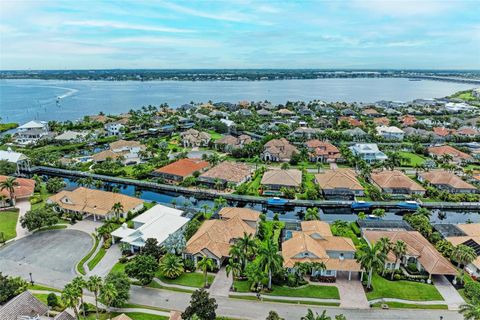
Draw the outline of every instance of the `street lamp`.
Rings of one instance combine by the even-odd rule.
[[[34,283],[32,276],[32,273],[31,272],[29,273],[31,285],[32,285],[33,287]]]

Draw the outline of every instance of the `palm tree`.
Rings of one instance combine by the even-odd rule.
[[[386,213],[387,212],[383,209],[377,208],[372,211],[372,214],[379,218],[381,218],[385,217]]]
[[[231,274],[232,274],[233,280],[237,279],[240,277],[242,270],[241,264],[238,262],[232,259],[229,259],[227,264],[226,267],[226,273],[227,277]]]
[[[457,262],[457,267],[460,268],[461,263],[464,267],[461,272],[462,276],[460,277],[460,281],[463,282],[463,272],[466,266],[467,265],[476,259],[477,255],[474,249],[468,246],[463,244],[459,244],[459,245],[455,247],[452,256]]]
[[[252,235],[248,234],[244,231],[243,237],[237,240],[236,244],[242,253],[242,269],[245,270],[247,263],[248,260],[254,252],[253,252],[256,246],[255,240],[253,239]]]
[[[0,191],[7,190],[9,193],[10,200],[10,204],[15,207],[15,187],[17,187],[19,185],[15,178],[13,177],[7,177],[5,180],[0,182]]]
[[[465,320],[476,320],[480,319],[480,303],[477,301],[473,301],[470,303],[464,304],[460,306],[459,313],[463,315]]]
[[[274,243],[272,239],[268,239],[262,243],[258,251],[258,256],[260,268],[264,270],[264,272],[268,273],[268,289],[271,290],[272,286],[272,277],[274,273],[282,268],[283,261],[283,257],[278,254],[278,246]]]
[[[331,320],[331,317],[326,315],[326,310],[325,310],[319,315],[316,311],[315,313],[310,309],[308,309],[307,315],[302,317],[301,316],[301,320]]]
[[[252,160],[255,165],[255,172],[258,168],[258,164],[259,164],[261,159],[259,159],[261,158],[257,155],[253,157]]]
[[[359,220],[365,220],[367,216],[366,216],[365,212],[359,212],[357,216]]]
[[[380,243],[376,243],[375,245],[366,245],[362,246],[358,252],[357,260],[360,264],[362,268],[368,272],[367,288],[370,289],[373,276],[373,272],[376,271],[381,270],[384,266],[386,258],[386,253],[383,251]]]
[[[391,250],[391,246],[392,244],[389,238],[387,237],[381,237],[378,242],[381,249],[385,254],[389,254],[387,253]]]
[[[122,213],[124,209],[123,205],[119,202],[117,202],[112,206],[111,210],[114,212],[117,219],[119,218],[120,213]]]
[[[419,210],[418,208],[414,214],[418,215],[422,215],[428,218],[429,219],[430,219],[432,214],[428,209],[424,208],[419,208]]]
[[[201,259],[201,260],[197,262],[197,266],[203,271],[205,283],[205,287],[209,286],[208,285],[208,273],[207,275],[208,270],[210,270],[214,268],[214,263],[212,259],[205,256]]]
[[[118,293],[114,284],[109,282],[106,282],[102,287],[100,291],[100,298],[104,305],[108,307],[110,307],[115,299],[117,297]]]
[[[176,256],[176,255],[169,253],[167,253],[161,260],[159,265],[159,269],[162,275],[170,279],[174,279],[180,276],[184,271],[183,262],[182,264],[181,258]]]
[[[227,200],[222,197],[219,197],[214,199],[214,210],[217,210],[227,205]]]
[[[86,286],[86,282],[82,277],[78,276],[72,280],[71,284],[77,288],[79,290],[80,294],[80,304],[82,308],[83,312],[83,317],[85,317],[85,307],[83,299],[83,290]]]
[[[393,246],[392,250],[395,256],[395,267],[397,264],[398,260],[399,260],[406,254],[407,250],[407,248],[406,243],[401,240],[397,240],[397,241]],[[391,276],[391,280],[393,280],[394,274],[393,270],[392,272]]]
[[[318,208],[314,207],[315,208],[307,208],[306,213],[304,218],[309,221],[312,220],[320,220],[319,212]]]
[[[87,290],[88,290],[94,294],[95,301],[96,317],[98,320],[99,318],[98,305],[98,295],[103,286],[103,282],[101,277],[95,275],[90,277],[86,283],[86,286]]]
[[[322,168],[322,163],[320,162],[316,162],[315,167],[316,165],[317,171],[317,173],[319,173],[321,168]]]
[[[61,299],[65,307],[72,308],[74,312],[76,319],[79,319],[78,307],[80,300],[81,293],[77,287],[71,283],[68,283],[64,288],[61,295]]]

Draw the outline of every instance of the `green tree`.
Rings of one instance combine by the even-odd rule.
[[[46,188],[49,193],[56,193],[66,186],[66,184],[63,179],[55,177],[48,179],[46,183]]]
[[[95,275],[90,277],[86,283],[86,286],[87,290],[88,290],[94,294],[95,303],[96,317],[98,320],[99,318],[98,305],[98,300],[99,294],[103,286],[103,281],[101,277]]]
[[[375,209],[372,212],[373,215],[379,218],[381,218],[385,217],[386,213],[387,212],[383,209],[379,208]]]
[[[322,314],[318,314],[316,311],[315,313],[310,309],[308,309],[307,315],[302,317],[301,320],[331,320],[331,317],[327,316],[326,314],[326,310],[323,311]]]
[[[184,270],[184,267],[181,258],[173,254],[169,253],[167,253],[160,261],[159,270],[163,276],[170,279],[174,279],[178,277],[183,274]]]
[[[6,190],[9,194],[10,204],[15,207],[15,188],[19,185],[15,178],[13,177],[8,177],[4,180],[0,182],[0,191]]]
[[[79,289],[80,295],[80,304],[82,307],[83,313],[83,317],[85,317],[85,307],[83,297],[83,290],[86,286],[86,282],[81,276],[77,276],[72,280],[71,284],[77,288],[78,291]]]
[[[111,209],[114,213],[116,218],[118,219],[120,218],[120,214],[124,211],[124,207],[123,206],[120,202],[116,202],[112,207]]]
[[[56,294],[52,292],[48,294],[47,299],[47,304],[48,306],[53,308],[59,305],[58,299]]]
[[[278,246],[274,243],[272,239],[270,238],[261,243],[258,252],[258,262],[261,269],[268,274],[268,289],[272,289],[272,280],[273,274],[280,270],[282,268],[283,258],[278,252]]]
[[[4,276],[0,271],[0,304],[4,303],[23,292],[27,290],[28,285],[26,281],[19,277],[14,277]]]
[[[266,320],[282,320],[284,319],[280,317],[277,312],[276,312],[272,310],[272,312],[271,310],[266,318]]]
[[[373,245],[365,245],[361,247],[359,251],[357,251],[357,260],[360,264],[362,268],[368,272],[367,288],[370,289],[373,275],[373,273],[383,269],[385,263],[386,255],[380,243],[377,243]]]
[[[407,247],[406,243],[401,240],[397,240],[393,246],[392,250],[395,256],[395,266],[396,266],[399,260],[405,255],[407,251]],[[391,280],[393,280],[394,274],[395,272],[392,271],[391,278]]]
[[[138,279],[142,285],[147,285],[154,279],[155,273],[158,268],[158,264],[156,258],[152,256],[148,255],[136,255],[131,261],[126,264],[125,269],[125,273],[130,277]]]
[[[470,303],[464,304],[460,306],[459,313],[462,314],[465,320],[476,320],[480,319],[480,301],[473,301]]]
[[[102,289],[105,289],[105,286],[109,286],[111,284],[115,288],[116,294],[113,300],[110,305],[114,307],[122,307],[129,299],[130,281],[127,275],[123,272],[114,272],[109,274],[108,274],[104,280],[104,285]]]
[[[181,315],[182,319],[186,320],[190,320],[195,315],[201,320],[216,320],[216,310],[218,306],[215,299],[210,297],[208,292],[204,289],[200,289],[193,292],[191,297],[190,304]]]
[[[236,244],[241,252],[241,256],[242,270],[245,270],[247,264],[249,259],[252,257],[255,251],[256,247],[256,243],[252,235],[245,232],[244,231],[243,237],[238,239],[236,242]]]
[[[208,270],[212,270],[214,268],[214,264],[213,260],[205,256],[201,259],[201,260],[197,262],[197,265],[199,269],[203,271],[204,277],[205,287],[209,286],[208,285]]]
[[[77,319],[79,319],[79,315],[78,308],[80,302],[81,292],[77,286],[71,283],[68,283],[64,288],[62,292],[61,297],[62,302],[65,307],[70,308],[74,311],[75,317]]]
[[[115,285],[114,284],[110,282],[106,282],[101,288],[99,297],[103,304],[108,307],[113,307],[116,305],[115,302],[118,298],[119,293],[118,292]]]
[[[163,254],[164,252],[164,248],[160,245],[158,244],[158,240],[154,238],[148,238],[145,242],[145,243],[141,250],[141,254],[144,255],[151,256],[158,260]]]
[[[5,160],[0,160],[0,175],[3,175],[8,176],[15,173],[16,169],[16,165]]]
[[[25,215],[20,218],[20,222],[22,227],[27,229],[31,231],[44,227],[52,226],[58,223],[58,213],[54,212],[51,206],[46,206],[44,207],[40,207],[29,211],[25,213]]]
[[[214,210],[218,210],[226,206],[227,204],[227,200],[222,197],[219,197],[214,199]]]
[[[305,220],[309,221],[312,220],[320,220],[319,211],[317,207],[312,207],[314,208],[307,208],[305,216]]]

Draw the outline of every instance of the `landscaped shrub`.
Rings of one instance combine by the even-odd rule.
[[[47,305],[53,308],[54,307],[58,306],[58,298],[56,294],[52,292],[48,294],[47,299]]]
[[[419,272],[417,268],[417,265],[414,263],[408,263],[406,267],[407,271],[411,274],[418,274]]]
[[[185,271],[192,272],[196,270],[196,267],[194,261],[191,259],[184,259],[183,262],[184,267]]]
[[[103,246],[103,248],[107,249],[111,247],[112,243],[112,241],[111,237],[109,238],[108,238],[104,241]]]

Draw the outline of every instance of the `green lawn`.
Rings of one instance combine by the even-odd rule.
[[[28,287],[29,290],[39,290],[48,291],[57,292],[61,292],[63,291],[55,288],[54,288],[42,285],[36,284],[33,285],[29,284]]]
[[[269,302],[285,303],[290,304],[302,304],[307,305],[328,306],[340,306],[340,303],[332,302],[318,302],[314,301],[298,300],[292,300],[288,301],[279,299],[274,299],[263,296],[262,297],[262,301]],[[257,297],[253,296],[247,296],[229,295],[229,298],[244,300],[257,301],[259,301]]]
[[[102,246],[98,251],[92,260],[91,260],[87,263],[89,270],[93,270],[94,268],[101,260],[105,255],[106,253],[106,249]]]
[[[259,194],[258,190],[259,190],[262,177],[261,173],[260,175],[259,173],[254,179],[247,183],[247,194],[249,195],[258,196]]]
[[[147,287],[152,288],[158,289],[162,289],[172,291],[187,293],[191,294],[191,293],[196,289],[192,287],[192,289],[186,289],[171,287],[167,287],[163,286],[155,281],[152,281],[151,283],[147,285]],[[141,284],[136,284],[139,285]]]
[[[82,259],[77,265],[77,271],[81,273],[82,275],[86,275],[86,271],[85,271],[83,266],[86,261],[92,256],[96,249],[99,243],[98,237],[97,239],[95,236],[95,241],[94,245],[87,255],[84,257]]]
[[[39,208],[44,207],[46,203],[46,200],[53,194],[51,194],[47,192],[45,183],[43,183],[41,187],[41,191],[39,192],[35,192],[33,198],[37,198],[41,199],[41,201],[37,203],[32,204],[31,207],[32,210]]]
[[[157,272],[157,277],[163,282],[167,284],[173,284],[186,286],[196,288],[200,288],[204,286],[204,277],[202,273],[196,272],[192,272],[190,273],[184,273],[179,277],[175,279],[169,279],[162,276],[158,273]],[[213,275],[207,274],[208,283],[212,283],[214,279]]]
[[[278,296],[306,298],[331,299],[340,299],[338,288],[334,286],[311,285],[307,285],[302,287],[296,288],[273,285],[273,289],[272,292],[264,293],[264,295],[274,296]],[[234,285],[237,292],[250,292],[250,281],[235,281]]]
[[[210,135],[211,140],[214,141],[218,140],[222,138],[222,134],[220,134],[212,130],[209,130],[208,132]]]
[[[409,163],[405,162],[404,164],[402,161],[402,166],[414,167],[415,165],[419,165],[423,164],[426,160],[425,158],[421,156],[411,152],[400,151],[399,154],[404,157],[410,159],[410,161]]]
[[[435,301],[433,300],[443,301],[443,298],[434,285],[415,282],[402,280],[400,281],[390,281],[385,279],[380,276],[375,274],[372,281],[373,291],[367,293],[367,299],[372,300],[382,298],[394,298],[415,301]]]
[[[165,320],[169,319],[169,317],[157,315],[150,314],[144,313],[133,312],[129,313],[124,313],[129,317],[134,320]],[[112,318],[120,314],[121,313],[111,313],[111,315],[106,313],[103,313],[99,314],[99,320],[107,320]],[[80,317],[81,320],[96,320],[96,316],[95,312],[89,314],[85,317],[81,316]]]
[[[111,268],[110,273],[115,273],[124,272],[125,270],[125,264],[118,262]]]
[[[6,241],[12,239],[16,237],[16,226],[18,218],[19,212],[18,214],[18,210],[8,210],[6,211],[0,211],[0,233],[3,233],[4,240]]]
[[[385,304],[389,306],[389,308],[396,308],[415,309],[440,309],[447,310],[449,306],[442,304],[426,305],[412,304],[408,304],[396,302],[386,302],[382,303],[379,302],[372,304],[373,309],[374,308],[381,308],[381,304]]]

